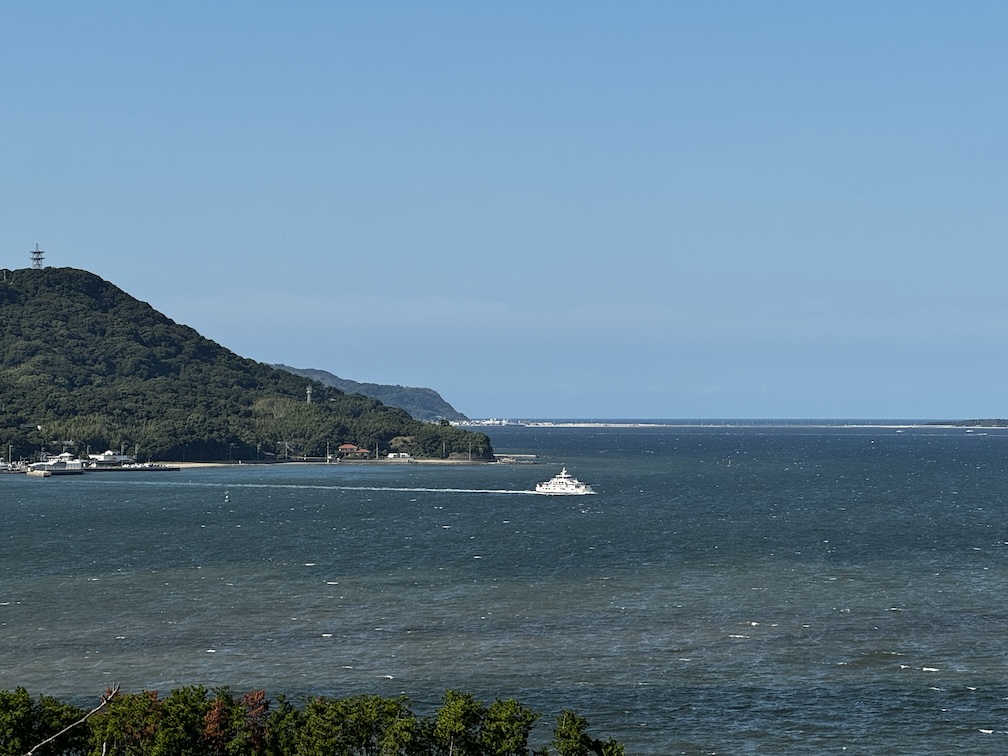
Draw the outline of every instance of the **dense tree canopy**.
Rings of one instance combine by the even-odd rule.
[[[528,741],[540,714],[512,699],[497,699],[486,705],[469,693],[446,691],[440,708],[428,718],[415,715],[406,696],[387,698],[371,695],[356,695],[343,698],[313,697],[297,706],[282,696],[272,703],[261,689],[236,696],[226,687],[209,692],[202,686],[185,686],[162,697],[155,691],[116,694],[106,691],[107,705],[84,720],[84,711],[45,695],[34,700],[23,687],[12,692],[0,691],[0,756],[20,756],[73,723],[80,722],[37,753],[53,756],[335,756],[532,756]],[[566,710],[558,718],[549,744],[534,752],[535,756],[623,756],[623,746],[612,739],[604,741],[588,737],[588,720]]]
[[[68,268],[3,270],[0,285],[0,455],[28,456],[42,450],[61,451],[68,442],[79,452],[121,449],[144,458],[195,460],[320,456],[344,442],[384,453],[397,438],[400,449],[416,456],[490,458],[493,450],[486,435],[415,421],[405,411],[357,394],[351,394],[237,355],[167,317],[89,272]],[[312,389],[310,405],[305,391],[309,385]]]

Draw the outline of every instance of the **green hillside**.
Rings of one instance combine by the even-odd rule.
[[[0,455],[6,458],[9,444],[15,460],[43,450],[61,451],[69,441],[77,452],[122,448],[143,458],[182,460],[260,459],[323,455],[343,442],[378,451],[404,451],[420,457],[467,456],[490,459],[493,451],[486,435],[414,420],[403,410],[358,394],[347,394],[335,388],[239,356],[170,319],[90,272],[68,268],[0,270]],[[306,402],[306,386],[312,386],[312,403]]]
[[[386,405],[403,408],[414,418],[419,420],[434,421],[443,419],[451,421],[464,421],[468,419],[465,415],[457,411],[434,390],[430,388],[368,383],[364,383],[342,378],[323,370],[297,368],[275,363],[274,367],[305,377],[336,388],[347,393],[358,393],[377,399]]]

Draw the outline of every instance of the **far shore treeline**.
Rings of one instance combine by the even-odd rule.
[[[44,695],[34,699],[25,688],[0,692],[0,756],[23,756],[28,753],[50,756],[268,756],[536,756],[624,756],[624,746],[611,738],[603,741],[588,734],[589,721],[569,709],[558,715],[549,743],[532,752],[527,742],[541,714],[512,699],[496,699],[487,705],[469,693],[449,690],[444,694],[441,706],[430,716],[417,716],[405,696],[386,698],[367,694],[341,698],[313,697],[296,705],[282,696],[272,703],[262,689],[235,696],[226,686],[210,692],[201,686],[186,686],[161,697],[157,692],[123,693],[108,689],[95,709],[86,710]]]
[[[320,459],[346,442],[382,456],[393,450],[421,458],[493,459],[489,437],[447,424],[415,421],[405,411],[237,355],[89,272],[70,268],[0,270],[0,458],[27,459],[44,452],[121,450],[142,459],[182,461]]]

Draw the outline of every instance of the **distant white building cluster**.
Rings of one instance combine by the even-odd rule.
[[[506,419],[488,418],[490,419],[474,419],[462,421],[455,421],[450,424],[457,426],[470,426],[495,427],[514,425],[519,425],[520,423]]]

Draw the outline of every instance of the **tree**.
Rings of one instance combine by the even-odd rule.
[[[155,741],[162,724],[162,703],[156,691],[145,691],[140,693],[119,695],[110,702],[108,707],[90,720],[89,753],[93,756],[146,756],[154,753]]]
[[[437,710],[433,730],[433,735],[436,753],[452,756],[480,756],[480,732],[485,712],[482,702],[478,700],[471,694],[448,689],[442,699],[442,706]]]
[[[539,718],[539,713],[518,703],[514,698],[504,700],[496,699],[487,707],[483,720],[480,738],[482,753],[492,756],[525,756],[529,753],[527,743],[532,728]]]
[[[296,740],[295,755],[300,756],[398,756],[412,753],[418,737],[418,724],[408,705],[408,699],[361,695],[341,699],[315,698],[308,702]]]
[[[33,700],[25,688],[19,687],[14,692],[0,691],[0,754],[20,756],[81,718],[85,711],[44,695]],[[87,729],[75,728],[60,736],[52,747],[53,751],[68,755],[85,754],[87,739]]]
[[[205,745],[203,736],[205,719],[210,707],[206,689],[202,686],[187,686],[173,690],[164,700],[161,707],[161,721],[155,739],[154,747],[151,752],[152,756],[202,756],[205,752]]]
[[[263,752],[269,756],[289,756],[295,753],[298,734],[302,726],[303,718],[302,711],[294,706],[284,695],[279,695],[267,719],[266,736]]]
[[[203,720],[203,737],[209,756],[252,756],[263,752],[266,743],[269,706],[264,690],[251,691],[236,700],[228,688],[217,689]]]
[[[591,753],[601,756],[623,756],[624,751],[623,746],[610,738],[605,742],[589,737],[586,731],[589,725],[588,720],[569,710],[564,710],[558,717],[554,732],[552,743],[558,752],[559,756],[587,756]]]

